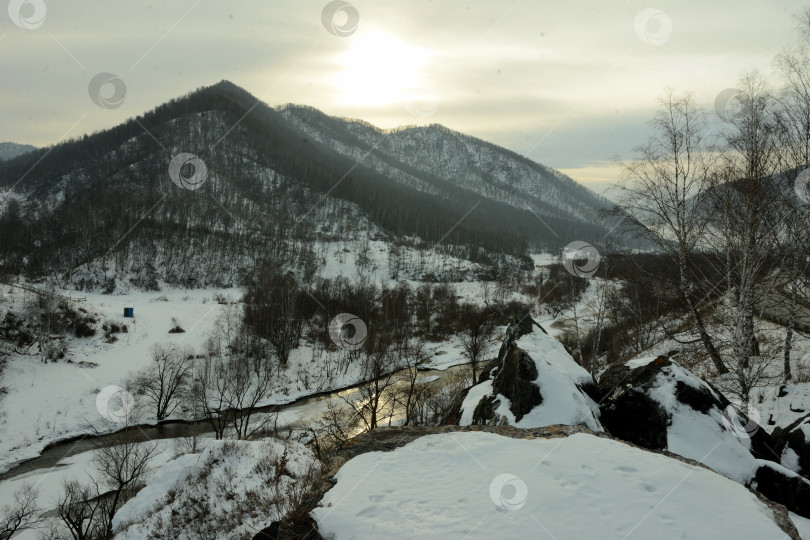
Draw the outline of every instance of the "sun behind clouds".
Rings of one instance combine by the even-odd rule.
[[[423,75],[430,52],[425,49],[411,45],[387,33],[380,31],[370,31],[354,35],[351,48],[336,59],[341,69],[334,78],[334,83],[339,92],[338,100],[347,105],[382,106],[411,101],[420,95],[420,90],[424,85]]]

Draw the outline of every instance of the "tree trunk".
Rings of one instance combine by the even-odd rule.
[[[680,289],[699,332],[700,338],[713,363],[719,374],[724,374],[728,373],[728,369],[723,362],[719,353],[715,347],[711,338],[706,330],[705,325],[694,302],[691,297],[686,276],[686,262],[685,254],[681,253],[679,259]]]
[[[786,383],[792,379],[792,375],[790,361],[793,334],[795,326],[797,299],[797,286],[795,282],[796,276],[796,261],[794,255],[791,270],[791,299],[788,324],[785,337],[784,348],[784,376]]]

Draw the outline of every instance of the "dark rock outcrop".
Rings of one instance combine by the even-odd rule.
[[[659,450],[667,448],[667,429],[668,419],[665,410],[643,392],[629,388],[617,398],[602,405],[601,412],[601,421],[606,430],[613,435],[623,440],[631,442],[645,448]]]
[[[600,405],[601,411],[601,421],[608,432],[621,439],[649,449],[660,450],[667,448],[667,428],[669,420],[665,410],[654,400],[647,395],[646,391],[652,387],[661,368],[672,364],[664,357],[660,357],[651,363],[639,368],[633,369],[624,364],[618,364],[608,369],[600,379],[598,387],[602,397]]]
[[[538,386],[532,382],[537,379],[538,374],[536,366],[531,357],[515,345],[515,341],[521,336],[531,333],[534,324],[545,333],[547,332],[526,313],[512,322],[507,328],[498,356],[498,361],[493,372],[492,384],[493,394],[506,396],[510,401],[510,408],[517,422],[535,406],[543,402]],[[492,424],[496,419],[495,410],[499,404],[498,400],[493,395],[489,395],[480,401],[473,414],[473,423],[480,425]]]
[[[648,397],[648,392],[662,383],[658,376],[668,377],[667,369],[675,364],[665,356],[660,356],[646,365],[633,369],[624,364],[618,364],[611,367],[600,377],[599,384],[603,424],[608,431],[618,437],[652,449],[666,448],[666,431],[671,419],[658,403]],[[691,374],[688,375],[701,384],[694,385],[680,380],[674,381],[676,401],[704,415],[713,412],[721,416],[732,403],[709,383]],[[751,453],[756,459],[778,460],[777,442],[763,429],[751,424],[746,435],[751,441]]]
[[[752,487],[769,499],[779,503],[800,516],[810,517],[810,485],[803,478],[786,476],[783,472],[769,465],[763,465],[757,469]]]
[[[534,382],[539,375],[533,359],[525,352],[514,346],[510,346],[502,360],[501,367],[492,381],[493,392],[507,397],[510,401],[510,409],[517,421],[543,401],[539,388]],[[473,416],[474,423],[487,424],[494,418],[497,399],[491,395],[486,397],[478,405]]]

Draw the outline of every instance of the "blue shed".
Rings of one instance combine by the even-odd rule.
[[[132,307],[125,307],[124,310],[124,317],[130,318],[134,317],[134,308]]]

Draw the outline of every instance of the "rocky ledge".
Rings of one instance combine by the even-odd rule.
[[[369,452],[391,452],[424,436],[468,432],[485,432],[515,439],[553,439],[583,433],[610,440],[651,453],[662,455],[689,465],[708,470],[712,470],[700,462],[677,455],[665,450],[652,450],[617,439],[606,433],[593,431],[581,426],[556,425],[534,428],[519,428],[511,426],[462,426],[447,425],[434,427],[382,427],[355,437],[341,449],[337,453],[325,468],[325,473],[316,491],[310,499],[309,512],[316,507],[324,496],[336,483],[335,475],[351,459]],[[253,540],[284,540],[296,538],[323,538],[317,531],[317,527],[312,519],[307,519],[304,524],[277,523],[255,536]],[[802,540],[785,507],[770,500],[753,490],[748,490],[772,511],[774,522],[791,540]]]

